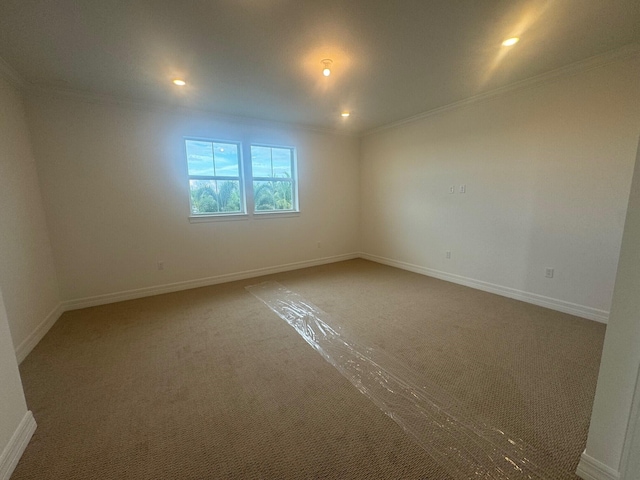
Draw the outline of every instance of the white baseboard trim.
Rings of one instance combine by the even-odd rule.
[[[60,302],[36,328],[15,350],[17,360],[20,364],[45,335],[65,311],[90,307],[161,294],[196,288],[282,272],[359,258],[359,253],[352,253],[328,257],[256,269],[210,277],[119,292]]]
[[[30,440],[37,427],[36,423],[31,411],[27,411],[8,443],[0,455],[0,480],[9,480]]]
[[[620,473],[612,468],[595,459],[584,452],[583,452],[579,463],[576,472],[578,476],[585,480],[620,480]]]
[[[404,262],[361,252],[360,257],[364,259],[391,266],[466,286],[548,308],[573,315],[603,323],[607,323],[609,316],[609,312],[602,310],[532,293],[458,275],[440,271]]]
[[[90,307],[122,301],[202,287],[266,275],[343,261],[358,258],[359,253],[351,253],[339,255],[269,267],[262,268],[198,279],[179,282],[119,292],[115,293],[82,298],[63,302],[64,311]]]
[[[360,258],[395,267],[489,292],[604,323],[608,321],[609,312],[560,300],[489,283],[404,262],[361,252],[345,254],[298,262],[197,279],[89,297],[65,301],[56,306],[37,328],[16,348],[16,357],[20,364],[65,311],[90,307],[151,296],[196,288],[299,269]]]
[[[52,327],[65,310],[62,303],[59,303],[31,333],[27,338],[20,343],[15,351],[18,363],[21,363]]]

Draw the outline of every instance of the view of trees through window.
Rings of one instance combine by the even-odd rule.
[[[241,212],[241,202],[239,182],[230,180],[220,180],[216,181],[202,180],[190,180],[191,205],[193,214],[220,213],[228,213]]]
[[[289,148],[251,145],[251,149],[254,201],[256,211],[293,210],[295,205],[294,198],[293,167],[293,149]]]
[[[254,196],[255,208],[257,211],[280,210],[293,210],[293,201],[292,184],[289,182],[275,181],[254,181]]]
[[[186,138],[185,143],[189,178],[191,215],[207,215],[245,213],[244,188],[253,185],[254,212],[283,211],[294,211],[297,207],[294,149],[289,147],[278,147],[251,145],[251,179],[244,185],[241,175],[242,167],[240,159],[241,143],[219,142]]]
[[[240,185],[240,160],[238,144],[193,140],[186,140],[186,148],[190,188],[190,196],[191,212],[196,215],[222,213],[240,213],[244,211]]]

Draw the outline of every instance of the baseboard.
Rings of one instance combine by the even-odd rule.
[[[27,411],[8,443],[0,455],[0,480],[9,480],[30,440],[37,427],[36,423],[31,411]]]
[[[532,293],[462,276],[436,270],[400,261],[365,253],[360,253],[361,258],[436,278],[481,290],[548,308],[565,313],[604,323],[608,322],[609,312],[602,310]]]
[[[255,277],[326,264],[358,258],[360,254],[354,253],[339,255],[269,267],[187,281],[132,290],[66,301],[57,305],[35,329],[15,350],[17,360],[20,364],[46,334],[65,311],[84,308],[172,292],[207,286]]]
[[[365,253],[351,253],[298,262],[191,280],[77,299],[66,301],[59,304],[29,336],[16,348],[16,357],[20,364],[50,329],[64,311],[84,308],[196,288],[299,269],[360,258],[395,267],[519,300],[604,323],[608,320],[608,312],[551,298],[436,270],[412,264]]]
[[[15,352],[18,363],[21,363],[46,334],[55,323],[65,310],[63,304],[59,303],[46,317],[32,332],[26,339],[21,342],[16,349]]]
[[[617,471],[606,465],[583,452],[579,463],[576,472],[578,476],[585,480],[620,480],[620,473]]]
[[[316,266],[358,258],[360,254],[354,253],[346,254],[268,267],[198,279],[131,290],[77,299],[63,302],[64,310],[73,310],[145,297],[219,284],[287,271]]]

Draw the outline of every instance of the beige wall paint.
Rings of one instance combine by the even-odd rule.
[[[640,57],[634,57],[602,67],[511,92],[364,137],[362,141],[361,168],[362,248],[364,252],[599,310],[609,311],[640,124]],[[448,194],[448,188],[465,184],[467,194]],[[545,278],[545,267],[555,268],[554,279]],[[445,250],[451,250],[452,259],[445,259]]]
[[[358,248],[358,162],[359,140],[353,137],[328,134],[255,122],[235,121],[204,114],[83,101],[73,98],[47,94],[32,96],[28,104],[28,112],[62,296],[65,301],[221,275],[356,252]],[[296,146],[298,159],[300,215],[296,217],[256,219],[190,224],[186,159],[184,155],[183,136]],[[157,261],[164,261],[164,271],[157,271]]]
[[[14,346],[18,346],[31,334],[59,303],[56,277],[35,164],[21,96],[15,88],[0,77],[0,287],[4,294],[6,308]]]
[[[600,371],[586,451],[586,454],[618,472],[620,463],[640,362],[640,146],[639,146],[629,201],[612,306],[610,322],[607,328]],[[631,452],[637,465],[637,457],[640,452]]]

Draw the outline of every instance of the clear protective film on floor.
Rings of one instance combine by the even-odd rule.
[[[548,457],[522,441],[468,413],[462,405],[440,388],[381,350],[367,347],[347,337],[336,321],[328,314],[298,294],[289,290],[277,282],[271,281],[245,288],[296,330],[298,334],[387,415],[400,425],[412,438],[454,478],[511,479],[536,479],[555,480],[566,476]]]

